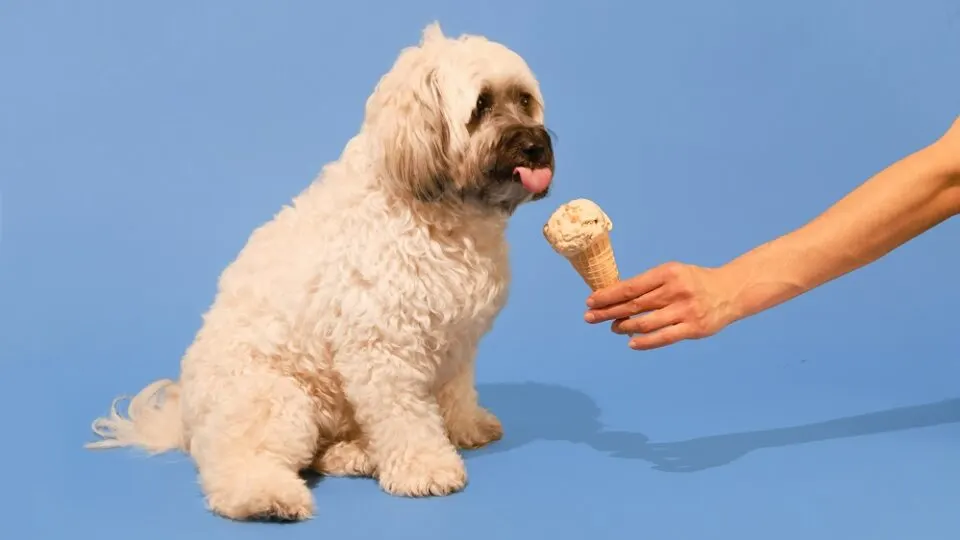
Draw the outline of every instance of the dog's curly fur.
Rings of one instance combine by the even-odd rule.
[[[517,167],[553,173],[554,161],[550,138],[543,126],[543,101],[537,81],[520,55],[481,36],[445,37],[436,23],[425,28],[420,45],[405,49],[368,99],[363,125],[338,160],[325,166],[316,181],[251,236],[237,258],[221,275],[217,294],[196,337],[182,358],[180,379],[153,382],[131,400],[127,417],[119,416],[115,402],[110,415],[93,423],[101,438],[91,448],[137,446],[153,453],[179,449],[193,457],[210,510],[233,519],[275,518],[300,520],[313,515],[313,498],[299,472],[310,467],[324,474],[371,476],[389,493],[410,496],[444,495],[464,488],[467,477],[458,448],[477,448],[502,437],[499,419],[479,405],[473,379],[476,347],[507,300],[509,275],[505,226],[518,205],[546,196],[549,182],[534,189],[521,180]]]

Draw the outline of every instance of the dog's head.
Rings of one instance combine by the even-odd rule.
[[[375,145],[385,180],[420,201],[442,204],[468,204],[492,211],[511,213],[522,203],[543,198],[548,194],[555,166],[552,140],[544,125],[544,104],[537,80],[523,59],[509,48],[479,36],[466,35],[456,39],[445,37],[436,23],[425,28],[420,46],[405,49],[367,101],[364,129]]]

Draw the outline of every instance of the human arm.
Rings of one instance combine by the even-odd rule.
[[[613,320],[614,333],[635,334],[629,345],[636,349],[649,349],[668,345],[681,340],[707,337],[734,322],[771,308],[872,262],[947,219],[960,213],[960,121],[959,117],[945,135],[932,144],[896,162],[866,181],[819,216],[800,228],[752,250],[718,268],[707,268],[678,263],[668,263],[594,293],[588,298],[586,320],[592,324]]]

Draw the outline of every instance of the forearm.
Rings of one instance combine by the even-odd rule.
[[[815,219],[799,229],[750,251],[719,269],[731,292],[729,303],[731,320],[741,319],[781,303],[874,261],[939,223],[960,213],[960,146],[955,135],[941,140],[897,162],[868,180]]]

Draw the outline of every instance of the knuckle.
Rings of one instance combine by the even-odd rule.
[[[691,297],[683,299],[680,305],[681,312],[685,320],[690,323],[698,323],[705,317],[706,309],[702,304],[702,303]]]
[[[706,323],[705,319],[701,318],[695,320],[690,324],[691,332],[696,338],[701,338],[706,337],[710,335],[709,327]]]
[[[698,336],[703,333],[704,327],[700,321],[695,319],[690,319],[686,324],[687,330],[686,330],[689,334]]]
[[[621,283],[618,291],[625,299],[634,297],[640,294],[642,287],[642,281],[643,275],[638,275],[626,280]]]
[[[635,280],[631,279],[623,284],[619,292],[622,297],[626,298],[630,298],[636,296],[638,290],[638,286],[635,282]]]
[[[664,291],[663,298],[664,303],[676,305],[684,305],[688,303],[689,297],[683,288],[675,286]]]
[[[631,330],[641,333],[646,333],[650,331],[650,326],[648,318],[644,317],[639,318],[633,319],[632,318],[630,326]]]
[[[675,294],[678,299],[685,300],[691,300],[694,296],[693,291],[690,286],[686,283],[679,283],[675,288]]]
[[[659,300],[667,302],[671,302],[679,299],[682,293],[682,289],[676,281],[671,280],[666,282],[656,291],[656,295]]]
[[[676,278],[665,283],[662,288],[665,296],[675,301],[680,300],[688,300],[694,297],[693,289],[689,282],[685,279],[680,278]]]
[[[678,262],[672,261],[662,265],[661,269],[665,277],[669,279],[676,279],[682,275],[683,265]]]

